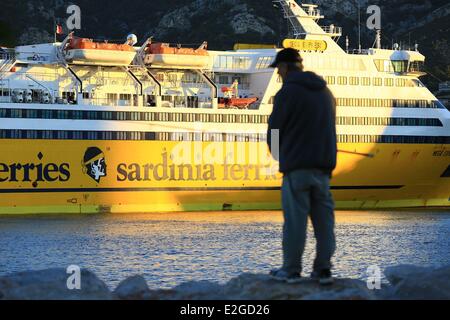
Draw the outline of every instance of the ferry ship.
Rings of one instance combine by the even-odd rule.
[[[280,47],[241,44],[229,51],[209,50],[206,42],[195,48],[147,40],[138,47],[136,36],[130,35],[123,45],[76,37],[72,32],[61,42],[19,46],[12,49],[2,48],[0,64],[0,214],[128,212],[214,210],[281,209],[280,194],[281,177],[267,147],[267,121],[272,110],[274,97],[283,84],[275,69],[268,68]],[[397,45],[390,49],[382,49],[379,31],[373,48],[353,51],[343,49],[337,44],[343,30],[335,26],[320,26],[321,13],[315,5],[299,4],[291,0],[277,0],[277,4],[290,24],[293,36],[283,42],[283,46],[297,48],[303,57],[305,69],[315,72],[325,78],[337,101],[338,166],[334,172],[331,187],[337,208],[362,209],[450,206],[450,113],[420,81],[425,57],[417,50],[405,50]]]

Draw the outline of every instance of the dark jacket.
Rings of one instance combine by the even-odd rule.
[[[269,148],[271,149],[271,129],[279,129],[280,144],[279,153],[280,172],[285,173],[298,169],[320,169],[329,174],[336,168],[336,156],[337,152],[335,119],[336,115],[336,107],[335,100],[331,92],[327,87],[324,79],[311,72],[290,72],[281,89],[275,97],[273,112],[269,118],[268,137]],[[276,159],[275,150],[271,150],[272,154]]]

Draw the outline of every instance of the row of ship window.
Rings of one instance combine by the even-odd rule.
[[[69,140],[143,140],[166,141],[204,141],[208,142],[212,141],[221,142],[225,141],[234,142],[265,142],[268,135],[256,133],[182,133],[160,132],[141,132],[119,131],[78,131],[56,130],[36,130],[0,129],[0,139],[46,139]],[[450,136],[404,136],[382,135],[337,135],[337,143],[392,143],[415,144],[450,144]]]
[[[337,106],[360,107],[376,107],[399,108],[423,108],[446,109],[439,101],[421,100],[416,100],[408,99],[410,100],[402,99],[381,99],[359,98],[336,98]]]
[[[425,126],[444,127],[440,119],[434,118],[398,118],[376,117],[336,117],[336,125],[368,125],[391,126]]]
[[[0,118],[31,118],[54,119],[92,120],[120,120],[143,121],[156,121],[179,122],[207,122],[230,123],[267,123],[269,115],[230,114],[217,114],[195,113],[178,113],[156,112],[139,112],[117,111],[92,111],[70,110],[50,110],[28,109],[12,109],[0,108]]]
[[[269,116],[265,115],[225,114],[204,114],[182,113],[163,113],[111,111],[91,111],[69,110],[50,110],[28,109],[6,109],[0,109],[0,118],[14,118],[47,119],[93,120],[152,121],[175,122],[195,122],[232,123],[267,123]],[[378,125],[401,126],[443,126],[442,122],[436,118],[399,118],[377,117],[346,117],[338,116],[336,119],[336,125]]]
[[[377,77],[373,78],[367,77],[362,77],[332,76],[325,76],[324,78],[329,85],[352,85],[371,86],[406,87],[422,87],[423,85],[420,81],[416,79],[392,78],[383,78]]]

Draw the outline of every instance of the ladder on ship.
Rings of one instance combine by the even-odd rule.
[[[3,53],[0,53],[0,62],[1,60],[0,68],[0,79],[3,79],[6,74],[14,67],[17,62],[15,55],[13,52],[7,52]]]
[[[281,7],[281,9],[283,13],[284,18],[288,20],[292,31],[293,38],[297,39],[302,37],[306,34],[300,23],[299,23],[297,19],[297,15],[293,14],[291,7],[290,7],[292,4],[284,0],[276,0],[272,1],[275,7]]]

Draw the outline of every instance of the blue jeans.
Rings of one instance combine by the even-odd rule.
[[[302,271],[302,257],[304,250],[307,232],[307,219],[309,214],[313,225],[315,237],[317,242],[316,251],[316,256],[313,267],[314,271],[318,271],[331,268],[331,259],[335,251],[334,216],[334,202],[330,190],[330,176],[320,170],[312,169],[307,169],[303,170],[296,170],[284,175],[282,187],[282,203],[284,214],[283,239],[283,269],[290,273]]]

